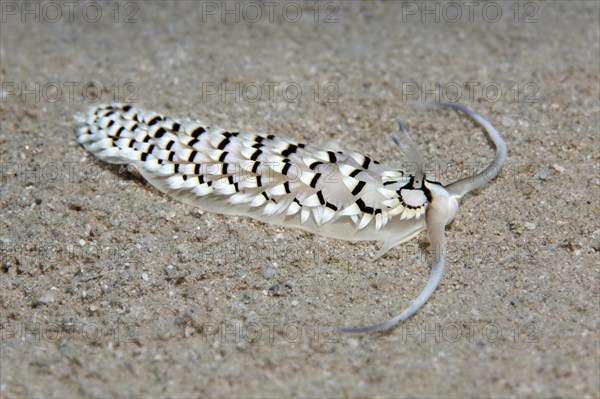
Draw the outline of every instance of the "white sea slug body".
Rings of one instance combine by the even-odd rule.
[[[178,200],[215,213],[249,216],[267,223],[298,228],[320,235],[345,240],[375,240],[384,242],[378,256],[382,255],[393,246],[414,236],[424,229],[428,230],[434,258],[431,276],[421,295],[401,314],[384,322],[361,328],[333,328],[337,331],[360,332],[386,329],[409,317],[431,296],[440,281],[444,266],[445,245],[444,228],[455,216],[459,198],[497,175],[506,157],[506,146],[497,131],[481,116],[459,105],[446,103],[433,103],[433,105],[451,107],[466,113],[483,126],[496,146],[496,156],[493,163],[484,171],[446,186],[428,180],[422,171],[423,161],[407,132],[398,120],[406,145],[393,137],[405,156],[412,173],[390,168],[356,152],[332,151],[286,138],[262,133],[241,133],[210,126],[198,120],[178,120],[123,104],[108,104],[91,108],[86,115],[76,117],[78,123],[77,140],[89,151],[107,163],[135,164],[144,178],[157,188]]]

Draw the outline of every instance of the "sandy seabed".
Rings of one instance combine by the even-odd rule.
[[[296,2],[283,3],[101,2],[74,6],[61,2],[2,2],[0,45],[2,93],[0,121],[1,186],[0,209],[1,397],[600,397],[598,261],[600,9],[599,2],[508,2],[464,3]],[[480,112],[498,128],[508,144],[509,157],[502,174],[485,188],[464,198],[455,221],[447,228],[449,255],[447,271],[436,293],[414,317],[389,332],[358,335],[327,334],[320,325],[361,325],[386,319],[407,306],[424,285],[431,265],[425,233],[371,263],[378,243],[332,240],[247,219],[203,212],[170,199],[143,181],[134,171],[98,161],[75,142],[73,114],[99,102],[122,101],[178,117],[192,116],[231,129],[264,131],[308,142],[359,151],[392,166],[400,162],[398,151],[385,134],[395,130],[394,117],[400,114],[438,176],[444,183],[489,161],[493,154],[480,128],[456,113],[414,105],[423,98],[456,101]]]

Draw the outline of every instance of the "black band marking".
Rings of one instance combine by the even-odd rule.
[[[321,176],[321,173],[317,173],[313,178],[310,183],[310,187],[315,188],[318,180]]]
[[[354,169],[350,174],[349,176],[354,178],[355,177],[362,171],[359,169]]]
[[[327,153],[329,157],[329,162],[331,163],[335,163],[337,162],[337,158],[334,152],[330,151],[327,151]]]
[[[317,196],[320,204],[323,205],[325,204],[325,201],[321,190],[320,189],[317,193]]]
[[[368,169],[369,166],[371,162],[371,159],[369,157],[365,157],[365,159],[362,165],[363,170],[364,169]]]
[[[258,149],[252,154],[251,159],[252,160],[254,160],[255,161],[262,152],[262,150]]]
[[[359,181],[357,185],[355,187],[353,191],[352,189],[352,195],[356,196],[357,194],[361,192],[361,191],[364,187],[366,183],[363,181]]]
[[[329,202],[328,202],[324,205],[329,208],[335,211],[339,210],[337,209],[339,208]]]
[[[295,153],[298,147],[296,145],[292,144],[290,144],[287,148],[287,149],[282,152],[281,155],[285,157],[288,157],[290,154]]]
[[[190,135],[195,138],[197,139],[199,136],[206,132],[205,128],[201,126],[196,128],[195,128],[193,132]]]
[[[315,168],[319,165],[323,164],[322,162],[316,161],[309,165],[309,167],[311,170],[315,170]]]
[[[150,126],[154,125],[155,124],[160,121],[162,121],[162,119],[159,115],[152,117],[151,120],[149,120],[147,124]]]
[[[368,214],[373,214],[374,210],[372,207],[367,207],[363,200],[359,198],[355,202],[361,211]]]
[[[225,139],[221,141],[217,148],[220,150],[223,150],[230,142],[229,138],[227,136]]]
[[[162,127],[161,127],[155,132],[154,137],[157,138],[161,138],[166,132],[166,130]]]

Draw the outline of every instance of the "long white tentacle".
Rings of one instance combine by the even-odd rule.
[[[461,105],[453,103],[439,102],[428,102],[427,105],[442,107],[448,107],[462,112],[473,119],[486,130],[496,149],[495,157],[488,167],[481,172],[474,175],[459,180],[445,187],[455,198],[459,198],[470,192],[483,186],[498,175],[503,166],[507,156],[507,147],[503,139],[495,128],[487,120],[477,113],[468,109]]]
[[[412,316],[418,309],[422,307],[436,290],[442,277],[445,266],[446,240],[445,237],[445,226],[449,210],[443,204],[439,207],[433,206],[428,209],[426,217],[427,222],[427,226],[433,259],[432,269],[427,283],[419,295],[411,304],[408,308],[398,315],[386,321],[362,327],[338,327],[331,329],[337,332],[360,333],[386,330],[396,325],[400,322]]]

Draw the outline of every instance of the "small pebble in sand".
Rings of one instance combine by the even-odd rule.
[[[275,276],[277,272],[275,269],[271,268],[263,271],[263,276],[265,279],[269,279]]]
[[[52,303],[54,302],[54,296],[51,294],[49,293],[42,296],[38,299],[38,301],[45,304]]]
[[[535,230],[537,226],[535,223],[527,222],[526,221],[525,226],[528,230]]]
[[[503,116],[501,119],[501,124],[505,127],[512,127],[515,125],[515,121],[509,117]]]

